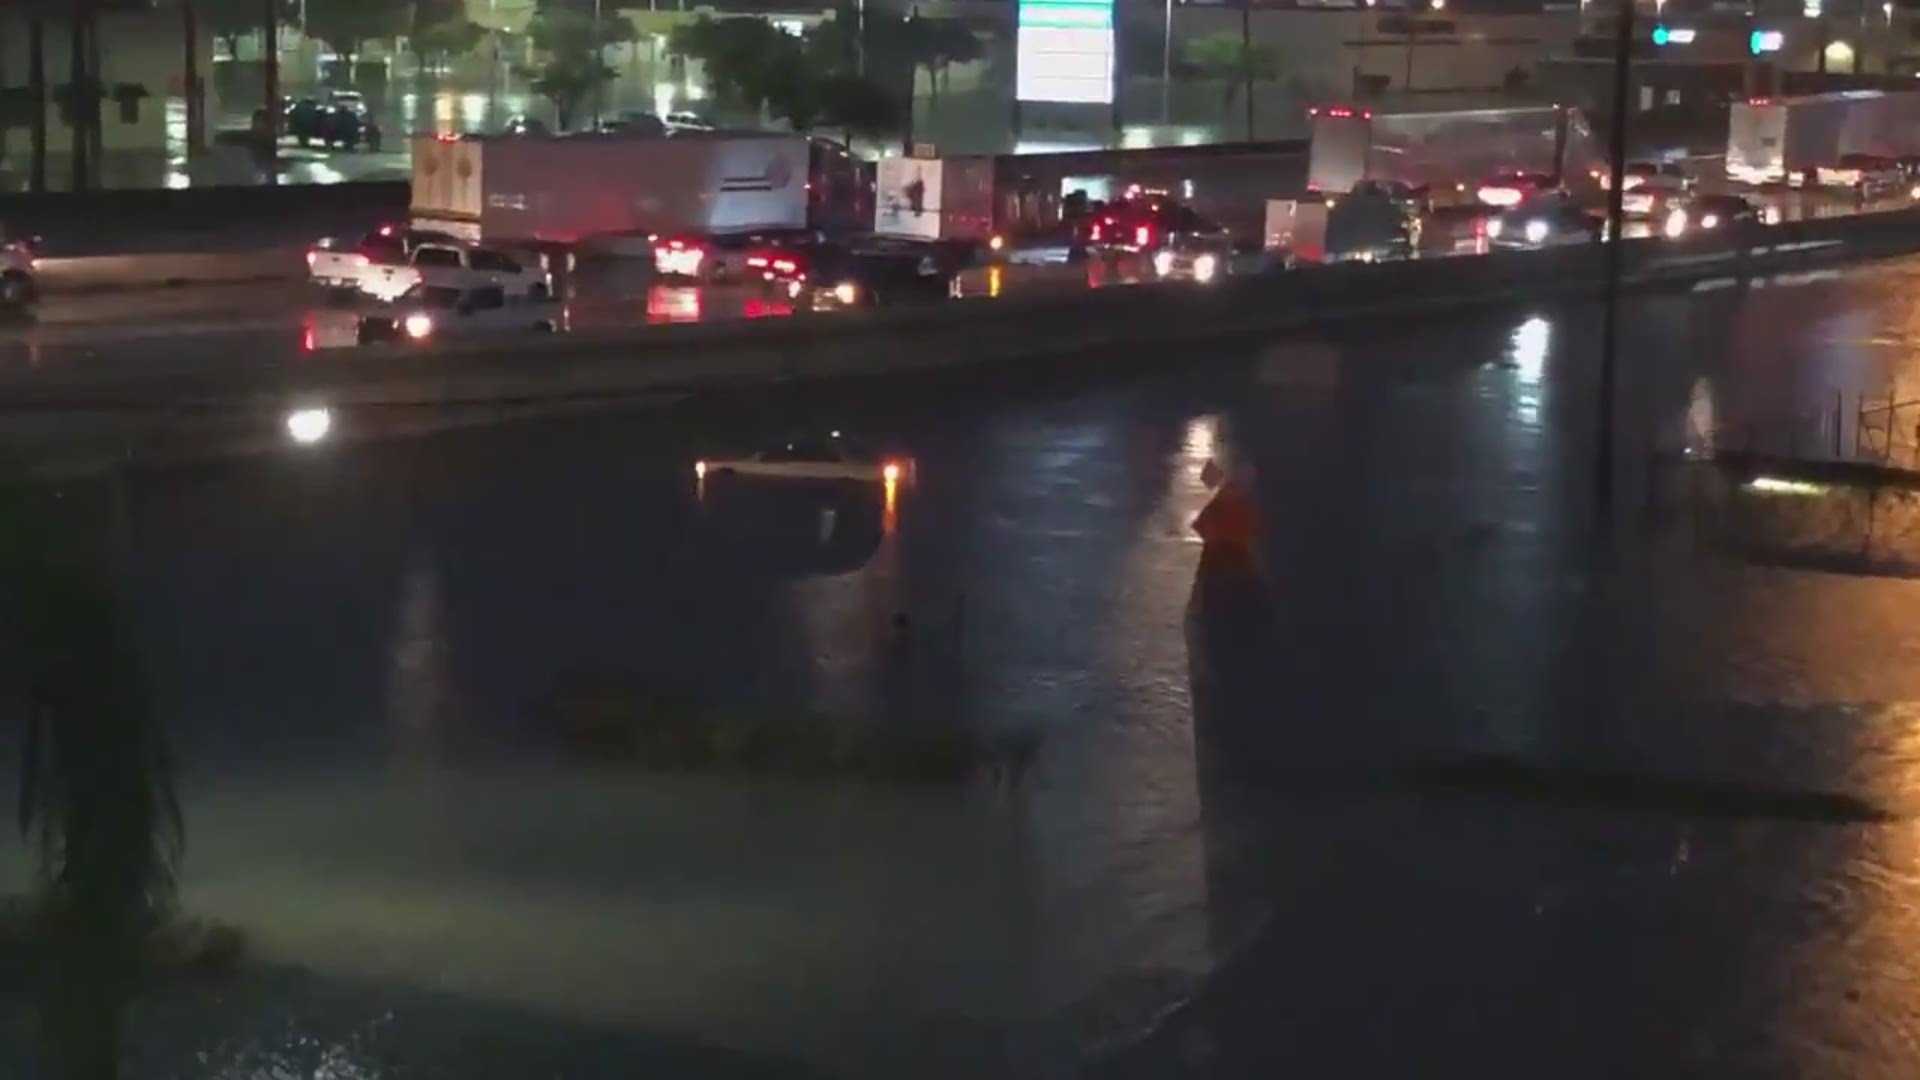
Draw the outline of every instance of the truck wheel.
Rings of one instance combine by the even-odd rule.
[[[24,307],[32,303],[36,296],[36,288],[33,279],[24,273],[13,271],[0,276],[0,307]]]

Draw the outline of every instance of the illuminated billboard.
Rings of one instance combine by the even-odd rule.
[[[1113,102],[1114,40],[1113,0],[1019,0],[1018,11],[1016,97],[1020,101],[1098,104]]]

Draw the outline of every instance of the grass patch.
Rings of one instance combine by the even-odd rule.
[[[810,712],[793,715],[771,715],[735,707],[704,704],[679,695],[652,690],[625,676],[586,673],[565,678],[543,706],[544,722],[566,746],[583,755],[659,771],[718,772],[784,777],[955,785],[983,778],[1009,787],[1020,782],[1037,754],[1041,734],[1031,729],[986,733],[950,726],[894,726]]]

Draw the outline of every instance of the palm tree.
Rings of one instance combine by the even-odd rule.
[[[62,1080],[115,1080],[121,1019],[140,972],[150,932],[170,913],[183,834],[168,750],[145,687],[132,622],[91,538],[72,515],[72,503],[17,484],[0,489],[0,599],[13,618],[5,630],[7,671],[27,717],[18,796],[19,825],[35,848],[40,875],[44,963],[41,1009],[49,1059]]]
[[[27,34],[28,54],[28,85],[32,111],[30,122],[30,172],[29,189],[38,194],[46,190],[47,124],[47,88],[45,58],[45,22],[39,0],[30,0]]]

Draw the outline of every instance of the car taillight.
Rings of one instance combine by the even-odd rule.
[[[1146,225],[1141,225],[1136,227],[1134,234],[1134,239],[1137,246],[1144,247],[1149,246],[1152,241],[1152,231],[1150,227]]]
[[[1090,239],[1096,241],[1102,239],[1102,227],[1098,222],[1091,225],[1090,234]]]
[[[779,259],[773,261],[772,265],[774,270],[783,273],[792,273],[798,270],[797,263],[792,260],[786,259]]]
[[[310,249],[306,254],[306,261],[310,270],[317,264],[318,252]]]
[[[752,256],[747,259],[747,266],[755,268],[764,268],[770,265],[769,261],[766,257],[760,256]]]

